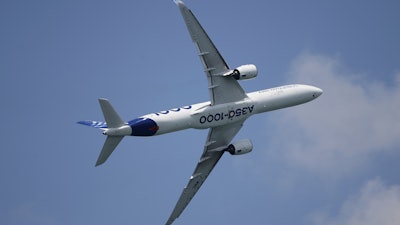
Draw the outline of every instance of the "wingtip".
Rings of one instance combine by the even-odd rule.
[[[109,99],[105,98],[98,98],[98,100],[99,102],[104,101],[109,101]]]
[[[107,160],[102,157],[102,154],[100,154],[95,164],[95,167],[97,167],[103,164],[103,163]],[[102,151],[101,153],[103,153]]]
[[[182,4],[184,3],[180,0],[173,0],[174,3],[178,5],[178,4]]]
[[[183,1],[179,0],[173,0],[173,1],[176,5],[180,7],[184,7],[185,5],[185,3]]]

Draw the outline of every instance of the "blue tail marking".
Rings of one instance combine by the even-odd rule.
[[[85,120],[86,121],[82,121],[76,122],[79,124],[88,126],[101,129],[104,128],[108,128],[106,122],[99,121],[95,121]]]

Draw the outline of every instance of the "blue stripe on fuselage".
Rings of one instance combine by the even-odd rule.
[[[147,118],[138,118],[128,122],[128,124],[132,129],[132,136],[151,136],[155,134],[158,130],[159,128],[156,122],[151,119]]]

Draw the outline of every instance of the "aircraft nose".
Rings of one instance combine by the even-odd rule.
[[[321,89],[316,87],[314,88],[315,90],[313,92],[313,97],[316,98],[320,96],[321,94],[322,96],[323,90]]]

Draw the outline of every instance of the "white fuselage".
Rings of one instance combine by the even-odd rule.
[[[310,101],[316,98],[322,93],[321,89],[312,86],[296,84],[277,87],[249,93],[247,93],[247,98],[239,101],[228,103],[215,105],[211,105],[210,102],[205,102],[150,114],[145,115],[140,118],[153,120],[157,125],[157,131],[152,135],[159,135],[189,128],[204,129],[220,126],[245,120],[252,115],[297,105]]]

